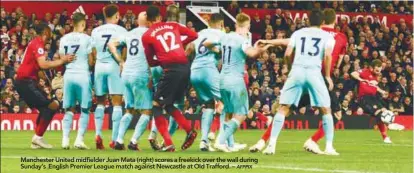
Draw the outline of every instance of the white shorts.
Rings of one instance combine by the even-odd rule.
[[[330,107],[330,96],[323,77],[319,68],[306,68],[298,66],[294,66],[289,74],[288,78],[283,87],[280,98],[280,104],[293,105],[298,106],[302,93],[306,90],[309,94],[311,103],[311,106],[320,107]]]

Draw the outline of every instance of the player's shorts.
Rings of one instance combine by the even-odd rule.
[[[77,101],[78,102],[82,108],[86,109],[91,107],[92,99],[92,86],[90,76],[88,72],[80,72],[76,73],[68,72],[64,75],[63,97],[63,108],[70,108],[76,106]]]
[[[230,77],[226,77],[221,79],[220,83],[220,87],[221,99],[224,105],[224,109],[223,110],[227,113],[231,113],[239,115],[247,115],[248,111],[248,95],[246,87],[243,78],[237,79],[231,79]]]
[[[159,104],[164,105],[172,105],[176,101],[184,97],[185,92],[188,86],[188,82],[190,75],[190,66],[187,64],[171,64],[163,66],[163,72],[158,83],[154,96],[154,100],[158,102]]]
[[[123,91],[123,87],[121,78],[120,73],[120,69],[118,65],[113,63],[111,63],[97,62],[95,66],[95,74],[94,78],[95,88],[95,94],[98,96],[102,96],[109,93],[109,94],[114,95],[122,95]]]
[[[368,96],[364,96],[359,99],[359,106],[363,109],[365,113],[369,114],[371,116],[375,116],[375,113],[376,111],[385,107],[385,103],[383,103],[382,99],[380,96],[376,95],[366,95]]]
[[[333,113],[337,112],[341,110],[341,107],[339,99],[336,97],[335,92],[336,91],[329,91],[329,93],[331,101],[331,107],[330,107]],[[302,94],[301,98],[297,107],[299,108],[304,107],[310,105],[310,97],[308,93],[307,92]]]
[[[124,94],[123,94],[125,102],[125,108],[144,109],[152,109],[152,92],[150,88],[148,88],[149,78],[148,76],[142,76],[124,75],[123,73],[122,77],[122,81],[124,85]]]
[[[311,106],[320,107],[330,107],[330,98],[328,90],[326,86],[323,78],[321,74],[320,69],[316,68],[307,68],[299,66],[294,66],[289,74],[288,78],[282,89],[280,99],[280,104],[293,105],[298,106],[301,97],[305,90],[308,92],[310,97]]]
[[[220,95],[220,91],[219,87],[220,81],[220,75],[217,69],[215,68],[197,68],[199,69],[194,69],[191,71],[191,75],[190,79],[191,83],[195,90],[198,98],[201,103],[205,103],[209,101],[220,100],[221,96]]]
[[[16,80],[15,82],[15,86],[16,90],[28,106],[32,108],[41,108],[48,107],[48,105],[53,101],[47,98],[47,94],[40,88],[38,86],[36,81],[32,79],[22,79],[20,80]]]

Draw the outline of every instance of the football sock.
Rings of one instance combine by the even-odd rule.
[[[314,142],[318,142],[321,138],[323,138],[325,134],[324,135],[324,131],[323,126],[320,126],[316,132],[315,132],[311,138]]]
[[[121,118],[119,126],[119,130],[118,135],[116,141],[122,144],[124,143],[123,139],[125,135],[126,131],[128,128],[133,117],[132,114],[128,113],[125,113],[123,117]]]
[[[234,139],[234,134],[231,134],[227,140],[227,145],[230,147],[234,147],[235,140]]]
[[[270,138],[269,145],[276,145],[276,142],[279,135],[282,129],[284,124],[285,116],[279,113],[276,113],[275,117],[274,115],[273,126],[271,132]]]
[[[190,123],[189,123],[181,112],[177,108],[173,107],[169,109],[167,109],[167,110],[170,115],[172,115],[172,116],[178,124],[180,126],[188,133],[192,130],[191,127]]]
[[[87,109],[81,109],[81,113],[78,123],[78,131],[76,140],[78,141],[80,141],[78,140],[83,141],[83,139],[84,135],[87,130],[89,119],[89,110]]]
[[[205,108],[201,118],[201,131],[202,133],[201,140],[208,142],[208,132],[209,134],[211,124],[213,120],[214,113],[214,109],[209,108]]]
[[[38,119],[38,123],[35,130],[36,135],[42,137],[46,131],[55,113],[56,112],[47,108],[42,108],[38,111],[40,111]]]
[[[115,141],[117,139],[118,135],[120,121],[122,117],[122,107],[120,106],[114,106],[112,114],[112,141]]]
[[[271,123],[268,128],[267,128],[265,132],[262,136],[261,139],[265,141],[268,141],[270,136],[273,124],[274,123]]]
[[[149,121],[150,121],[150,116],[145,114],[141,114],[141,115],[135,127],[135,129],[132,137],[131,140],[134,144],[136,144],[138,139],[141,137],[145,130],[147,126]]]
[[[174,134],[178,128],[178,124],[177,123],[172,116],[169,116],[169,124],[168,129],[169,133],[171,136],[174,135]]]
[[[155,122],[155,118],[153,118],[151,122],[151,128],[150,133],[148,139],[155,139],[156,137],[157,132],[158,132]]]
[[[240,122],[234,118],[233,118],[227,123],[226,124],[224,128],[224,132],[220,139],[219,139],[220,144],[225,144],[226,140],[232,135],[234,134],[234,133],[240,125]]]
[[[333,118],[331,114],[327,114],[322,116],[322,122],[323,130],[326,135],[326,148],[333,148],[334,129]]]
[[[386,132],[387,134],[387,129],[385,125],[382,121],[378,121],[377,126],[378,124],[378,128],[380,132],[383,139],[385,139],[387,136]]]
[[[168,132],[167,126],[167,122],[166,118],[162,115],[157,115],[159,116],[155,116],[155,123],[159,132],[161,135],[163,137],[165,146],[168,146],[173,144],[170,134]]]
[[[104,112],[105,108],[104,105],[97,105],[96,109],[95,110],[95,115],[94,120],[95,118],[95,124],[96,136],[101,136],[102,138],[102,129],[104,116]]]
[[[225,112],[223,111],[219,118],[220,122],[219,131],[217,138],[219,140],[216,140],[220,142],[220,140],[222,137],[224,133],[225,120],[225,116],[226,116]]]
[[[62,127],[63,137],[65,138],[69,138],[69,134],[72,126],[73,118],[73,114],[74,116],[73,112],[69,111],[66,111],[64,115],[63,121],[62,123]]]
[[[211,126],[211,127],[210,131],[214,133],[217,131],[220,123],[220,115],[216,116],[215,115]]]

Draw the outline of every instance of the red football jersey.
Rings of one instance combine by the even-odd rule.
[[[172,22],[160,22],[155,24],[154,24],[146,31],[142,37],[143,47],[144,47],[147,60],[150,66],[164,65],[171,64],[187,64],[188,62],[184,48],[184,44],[185,45],[198,38],[198,34],[197,33],[182,25],[178,23]],[[187,36],[185,39],[181,40],[181,36]],[[156,55],[157,60],[154,60],[154,55]]]
[[[329,32],[334,38],[335,40],[335,45],[332,53],[331,70],[330,68],[331,74],[332,74],[338,62],[339,58],[340,55],[344,55],[346,53],[347,45],[347,38],[343,33],[339,32],[332,28],[322,27],[322,30]],[[324,67],[324,65],[322,65],[322,72],[325,72]]]
[[[38,72],[40,68],[37,61],[38,58],[45,55],[44,47],[44,43],[41,37],[37,37],[31,41],[28,45],[26,49],[24,54],[23,59],[19,68],[17,71],[17,79],[32,79],[37,80],[38,78]]]
[[[361,98],[362,96],[371,95],[376,95],[377,89],[375,86],[373,86],[366,82],[359,82],[359,85],[358,98]],[[364,69],[360,71],[359,74],[361,78],[369,81],[376,80],[377,80],[377,76],[369,69]]]

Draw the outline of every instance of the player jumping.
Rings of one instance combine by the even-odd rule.
[[[51,37],[51,30],[47,24],[42,23],[35,26],[35,28],[37,35],[28,45],[25,51],[24,56],[20,67],[17,71],[17,77],[15,83],[16,90],[29,107],[38,109],[39,113],[36,121],[35,134],[32,138],[31,144],[31,148],[35,149],[44,148],[49,149],[54,147],[44,140],[43,136],[47,129],[54,115],[59,108],[59,101],[48,99],[43,90],[38,87],[38,74],[45,74],[43,73],[39,73],[41,69],[50,69],[58,67],[71,62],[75,59],[75,55],[65,55],[54,61],[47,61],[44,48],[45,42],[48,42]],[[41,79],[46,77],[41,75]]]
[[[224,144],[228,139],[236,130],[245,119],[248,112],[248,95],[244,79],[245,62],[247,57],[256,57],[266,50],[272,45],[268,45],[261,47],[252,47],[250,39],[248,38],[248,34],[250,27],[250,17],[243,13],[236,15],[236,31],[225,35],[219,40],[215,40],[218,42],[205,41],[203,45],[216,52],[216,45],[220,45],[222,57],[222,69],[220,73],[220,91],[223,103],[224,103],[224,112],[233,118],[225,124],[223,134],[219,136],[219,141],[215,147],[219,150],[225,152],[231,152],[228,145]]]
[[[311,100],[311,105],[320,109],[322,113],[323,128],[325,132],[327,140],[325,154],[330,155],[338,155],[338,154],[333,147],[334,127],[330,107],[330,100],[329,93],[321,73],[321,67],[322,61],[324,58],[325,74],[325,78],[328,83],[329,89],[331,91],[333,87],[333,83],[330,77],[330,72],[332,55],[332,51],[335,41],[332,35],[320,29],[320,27],[323,22],[323,13],[319,10],[312,10],[309,19],[311,27],[298,30],[293,33],[285,53],[285,58],[290,59],[295,49],[295,57],[293,62],[292,69],[286,82],[283,87],[280,99],[280,105],[273,121],[273,126],[269,143],[263,154],[274,154],[275,152],[277,138],[283,126],[285,117],[290,114],[290,108],[292,104],[298,105],[302,94],[304,90],[308,92]]]
[[[83,138],[88,126],[89,118],[89,110],[91,106],[92,98],[92,86],[90,76],[90,67],[93,66],[92,43],[91,37],[83,33],[86,26],[85,15],[78,12],[73,15],[74,31],[62,37],[59,47],[59,53],[61,56],[71,54],[76,55],[77,59],[74,61],[66,65],[66,69],[64,77],[63,98],[63,108],[66,109],[62,124],[63,133],[62,144],[62,148],[69,149],[69,133],[72,126],[73,118],[75,112],[76,102],[80,103],[81,113],[78,123],[78,133],[74,145],[75,148],[82,149],[89,149],[84,143]]]
[[[114,149],[118,150],[122,150],[125,148],[123,139],[132,119],[135,114],[139,112],[141,115],[137,123],[132,137],[128,146],[128,149],[133,150],[139,150],[137,141],[145,130],[150,119],[152,106],[152,99],[150,71],[147,61],[145,57],[144,49],[142,45],[142,35],[147,31],[146,22],[146,16],[145,12],[141,12],[138,16],[138,23],[139,27],[130,31],[118,39],[110,41],[108,45],[110,51],[117,59],[121,59],[121,55],[117,51],[117,46],[126,46],[127,50],[127,58],[123,68],[121,77],[124,85],[124,96],[126,112],[120,122],[118,137],[117,138]]]
[[[149,6],[146,11],[148,23],[150,28],[144,33],[142,40],[147,60],[150,66],[156,66],[160,65],[163,69],[163,73],[157,86],[157,89],[154,95],[153,108],[152,110],[154,115],[157,128],[164,139],[165,145],[160,151],[176,151],[167,129],[167,121],[162,113],[164,108],[168,114],[172,115],[177,122],[187,133],[186,139],[181,147],[182,150],[189,148],[192,144],[198,133],[192,129],[190,124],[181,112],[173,105],[174,101],[182,98],[187,87],[190,70],[188,61],[183,46],[198,38],[197,33],[177,23],[169,22],[167,23],[161,22],[160,9],[154,6]],[[181,35],[185,35],[188,37],[181,42]],[[157,60],[152,59],[156,54]]]
[[[119,126],[122,115],[122,100],[123,86],[120,74],[124,61],[123,59],[115,59],[121,57],[114,57],[108,49],[108,44],[111,39],[119,38],[119,37],[127,32],[125,29],[117,24],[120,19],[118,6],[112,4],[104,7],[103,9],[103,13],[105,17],[106,24],[103,25],[96,28],[92,31],[92,35],[94,50],[97,54],[96,59],[94,79],[95,81],[95,93],[97,97],[98,104],[95,111],[96,145],[96,149],[104,149],[102,138],[102,127],[103,123],[105,106],[104,105],[106,98],[106,94],[110,93],[113,107],[112,118],[112,139],[110,143],[110,147],[113,148],[118,135]]]

